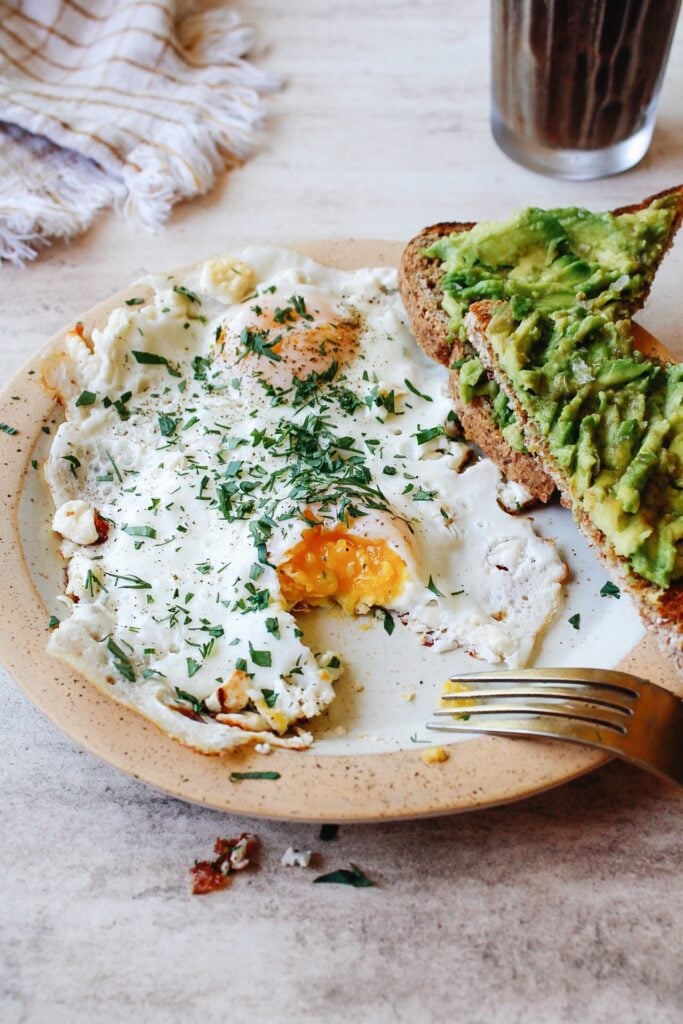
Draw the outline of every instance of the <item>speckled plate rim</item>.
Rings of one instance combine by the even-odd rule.
[[[2,513],[0,517],[0,590],[4,596],[4,611],[0,621],[0,659],[33,703],[62,731],[93,754],[131,776],[176,797],[227,812],[285,820],[351,822],[388,820],[466,811],[514,801],[564,783],[602,764],[608,759],[599,751],[557,742],[479,736],[449,747],[449,760],[426,766],[418,749],[383,753],[336,755],[319,754],[314,747],[307,752],[275,751],[267,757],[244,750],[218,756],[201,755],[166,737],[140,715],[114,702],[45,652],[48,616],[25,563],[19,525],[19,505],[25,476],[40,429],[54,405],[40,384],[40,362],[76,321],[58,333],[20,369],[0,395],[0,420],[17,427],[17,435],[0,434],[0,464],[2,468]],[[371,240],[328,240],[293,244],[288,247],[332,267],[351,270],[364,266],[397,266],[403,243]],[[618,666],[663,682],[673,669],[651,636],[646,636]],[[105,321],[111,310],[140,290],[133,284],[78,317],[88,332]],[[230,783],[229,773],[259,768],[281,773],[276,781],[249,780]],[[639,345],[663,351],[652,337],[643,332]]]

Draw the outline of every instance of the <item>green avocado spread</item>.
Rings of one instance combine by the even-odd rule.
[[[465,340],[464,316],[471,304],[482,299],[504,300],[490,323],[488,339],[524,410],[538,428],[568,480],[573,499],[638,575],[663,588],[683,577],[683,365],[659,366],[634,349],[628,311],[639,306],[667,243],[677,207],[676,195],[659,198],[643,210],[617,216],[572,208],[553,210],[526,209],[506,223],[484,224],[441,240],[425,252],[443,262],[444,309],[449,313],[452,336]],[[472,357],[459,361],[460,389],[463,402],[484,394],[492,400],[495,420],[513,447],[523,447],[523,435],[505,398],[472,349]]]

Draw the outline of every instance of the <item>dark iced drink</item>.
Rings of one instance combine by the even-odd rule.
[[[637,162],[647,150],[653,130],[659,93],[681,0],[492,0],[492,118],[494,137],[509,156],[534,169],[574,178],[596,177],[623,170]]]

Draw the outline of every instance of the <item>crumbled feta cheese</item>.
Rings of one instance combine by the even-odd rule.
[[[253,291],[256,283],[256,275],[253,269],[242,261],[228,257],[223,257],[206,261],[202,268],[200,282],[201,288],[217,299],[231,303],[236,303],[241,301]]]
[[[82,500],[73,500],[63,503],[57,510],[53,518],[52,525],[53,531],[60,533],[64,538],[77,544],[86,545],[95,543],[98,539],[98,533],[95,521],[94,509],[86,502]]]
[[[290,867],[295,866],[306,868],[309,866],[312,854],[310,850],[302,851],[292,847],[288,847],[281,859],[281,865]]]

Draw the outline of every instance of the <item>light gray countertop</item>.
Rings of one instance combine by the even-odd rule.
[[[527,1022],[677,1022],[683,1018],[683,916],[681,904],[683,793],[619,763],[517,805],[457,817],[341,828],[335,842],[321,843],[315,826],[247,821],[179,802],[126,777],[79,749],[32,707],[6,674],[0,673],[3,825],[1,842],[0,1020],[5,1024],[225,1021],[329,1024],[457,1021],[475,1024]],[[375,3],[243,1],[235,5],[260,31],[263,64],[287,77],[287,87],[271,101],[272,114],[259,155],[224,179],[210,196],[178,208],[164,234],[149,236],[106,215],[81,241],[54,247],[24,271],[2,267],[3,318],[0,342],[4,379],[59,327],[142,272],[180,265],[240,243],[331,237],[408,238],[427,223],[503,216],[522,205],[583,204],[603,209],[635,201],[683,178],[683,30],[677,33],[652,149],[638,169],[612,179],[578,185],[545,179],[515,166],[497,151],[488,131],[487,3],[387,0]],[[189,896],[186,871],[196,858],[208,857],[214,838],[247,829],[256,830],[263,844],[258,869],[236,877],[230,889],[202,900]],[[667,258],[640,321],[681,356],[683,242]],[[323,870],[357,862],[379,885],[366,889],[311,885],[313,872],[279,866],[288,845],[312,848]]]

